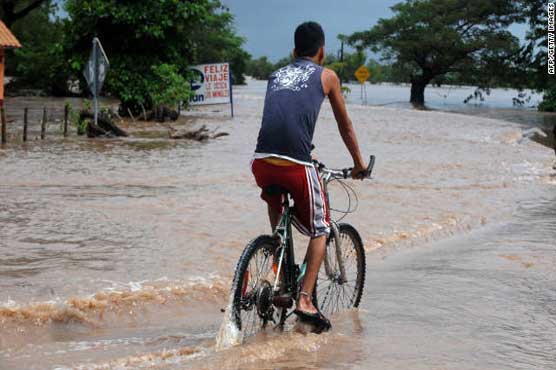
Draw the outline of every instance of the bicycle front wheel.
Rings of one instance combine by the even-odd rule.
[[[237,265],[232,286],[233,301],[232,312],[232,317],[237,327],[242,333],[244,338],[254,335],[270,326],[275,327],[281,324],[284,314],[283,310],[274,306],[272,302],[273,298],[273,287],[276,274],[273,267],[274,259],[273,254],[276,248],[276,242],[270,235],[260,236],[249,243],[245,249]]]
[[[362,239],[356,229],[352,226],[348,224],[338,224],[337,229],[340,235],[337,238],[332,231],[327,242],[327,249],[325,259],[320,268],[316,287],[316,300],[321,311],[326,315],[331,315],[350,308],[359,306],[364,287],[366,263]]]

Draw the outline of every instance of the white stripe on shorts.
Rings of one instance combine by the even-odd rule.
[[[311,192],[312,212],[311,216],[313,232],[313,236],[315,236],[329,233],[329,224],[326,220],[326,213],[324,196],[315,166],[307,169],[309,180],[309,184]]]

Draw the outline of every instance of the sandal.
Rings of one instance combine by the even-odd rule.
[[[315,313],[310,313],[295,309],[294,312],[297,316],[300,321],[304,323],[312,325],[315,329],[315,333],[319,334],[323,332],[331,329],[331,324],[329,320],[319,311]]]

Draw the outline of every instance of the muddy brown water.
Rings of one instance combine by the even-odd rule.
[[[246,242],[268,229],[264,207],[250,173],[249,164],[262,111],[263,96],[252,86],[237,89],[236,118],[227,118],[227,108],[211,107],[194,113],[198,123],[230,132],[229,136],[205,144],[148,137],[105,140],[53,137],[43,142],[11,143],[0,151],[0,369],[111,368],[407,368],[440,369],[553,368],[554,299],[553,198],[554,185],[553,152],[535,143],[521,140],[521,127],[508,122],[439,112],[419,112],[383,107],[349,106],[364,153],[378,156],[374,181],[351,184],[359,197],[359,209],[345,219],[361,230],[369,262],[362,308],[333,317],[334,331],[322,336],[272,332],[230,350],[215,352],[214,345],[235,264]],[[329,107],[323,108],[315,141],[319,158],[334,168],[349,165],[349,157],[339,139]],[[348,202],[340,187],[332,188],[332,204],[338,209]],[[429,242],[459,235],[480,227],[480,231],[430,246]],[[307,240],[296,238],[300,256]]]

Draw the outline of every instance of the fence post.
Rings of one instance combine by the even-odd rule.
[[[46,130],[47,112],[47,110],[45,106],[43,112],[43,117],[41,125],[41,140],[44,140],[45,138]]]
[[[68,104],[65,105],[64,114],[64,127],[63,131],[64,137],[67,137],[68,135],[68,122],[69,112],[69,108]]]
[[[6,129],[6,122],[5,109],[3,105],[0,105],[1,125],[1,143],[4,144],[7,142]]]
[[[26,142],[27,140],[28,119],[28,109],[26,106],[24,109],[24,113],[23,130],[23,141]]]

